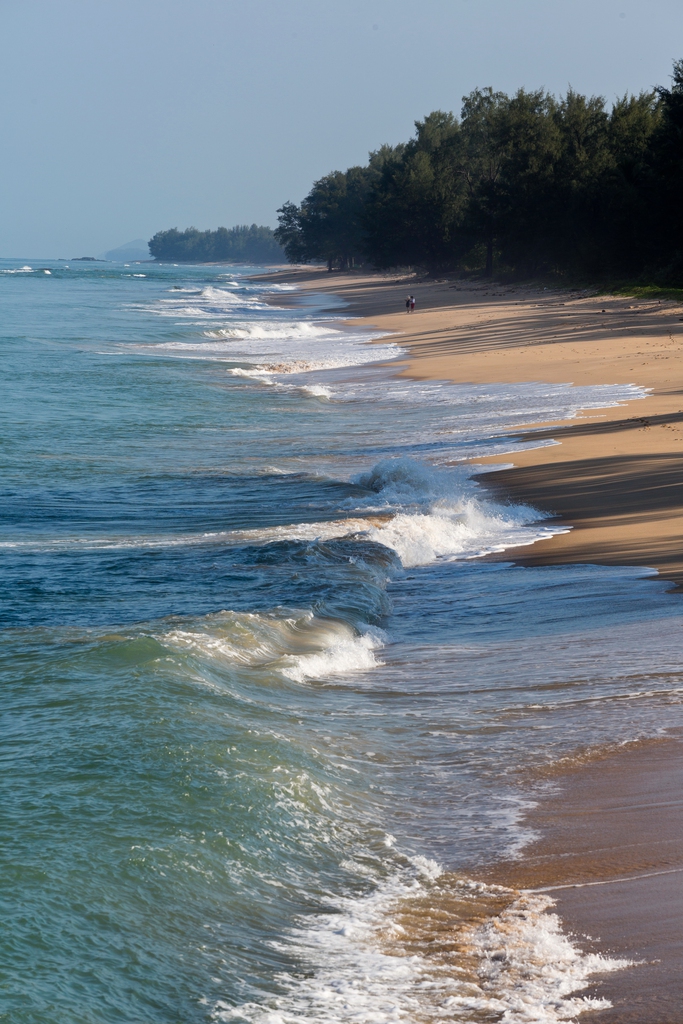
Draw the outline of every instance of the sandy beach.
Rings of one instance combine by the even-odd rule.
[[[647,390],[647,396],[617,407],[591,411],[569,422],[533,425],[526,439],[556,443],[516,453],[513,466],[478,478],[499,497],[522,501],[559,516],[572,530],[514,552],[515,562],[530,565],[576,562],[653,567],[675,586],[683,583],[683,306],[675,302],[454,281],[420,282],[395,275],[342,275],[306,268],[279,272],[277,280],[294,282],[301,288],[332,292],[347,300],[349,314],[390,333],[408,352],[399,372],[414,378],[481,383],[536,381],[582,385],[632,384]],[[591,993],[611,999],[614,1008],[581,1016],[605,1024],[673,1024],[683,1019],[683,937],[679,923],[683,914],[683,741],[675,737],[598,753],[554,773],[552,790],[527,817],[539,837],[520,861],[495,866],[490,878],[516,887],[549,890],[567,927],[586,948],[612,952],[639,963],[594,985]],[[414,293],[416,312],[405,314],[405,296]]]
[[[556,514],[573,527],[570,532],[515,552],[515,559],[526,564],[584,562],[655,567],[665,579],[683,583],[683,395],[680,362],[683,358],[683,304],[667,301],[591,296],[585,293],[443,281],[417,284],[396,277],[332,275],[314,269],[278,274],[278,279],[296,281],[302,288],[331,291],[347,300],[351,315],[365,317],[368,324],[393,333],[409,353],[401,372],[414,378],[479,383],[538,381],[581,385],[632,384],[651,391],[647,398],[589,414],[567,424],[538,425],[527,435],[530,440],[553,440],[560,443],[516,454],[514,470],[501,470],[483,480],[499,493]],[[413,314],[405,314],[405,295],[414,290],[418,304]]]

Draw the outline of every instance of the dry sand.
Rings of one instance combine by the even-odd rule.
[[[305,269],[277,275],[308,289],[333,292],[347,300],[349,314],[397,336],[408,353],[400,372],[414,378],[484,383],[534,381],[577,384],[634,384],[650,390],[649,396],[618,407],[588,413],[564,424],[538,425],[525,436],[530,440],[557,440],[560,444],[515,453],[514,468],[477,477],[497,493],[560,515],[573,530],[514,552],[515,560],[527,564],[585,562],[656,567],[664,578],[683,586],[683,305],[674,302],[591,296],[585,293],[443,281],[426,283],[393,275],[343,275]],[[595,985],[594,993],[610,998],[615,1008],[581,1017],[602,1024],[683,1024],[683,740],[674,738],[609,753],[556,775],[557,794],[541,802],[528,821],[541,835],[520,863],[497,865],[490,878],[512,885],[533,888],[550,886],[566,925],[582,939],[583,947],[611,951],[642,962]],[[417,311],[405,314],[405,296],[415,293]]]

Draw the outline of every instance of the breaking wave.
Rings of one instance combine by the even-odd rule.
[[[497,503],[482,497],[471,477],[472,468],[457,467],[446,469],[432,467],[408,458],[383,460],[371,470],[356,477],[355,482],[377,495],[366,502],[374,512],[391,511],[390,518],[370,525],[367,531],[369,538],[395,550],[404,566],[426,565],[438,559],[471,558],[535,542],[567,529],[556,524],[551,526],[542,523],[548,516],[529,506]]]
[[[33,538],[0,542],[0,548],[17,548],[27,550],[118,550],[134,548],[159,548],[202,545],[243,546],[286,542],[314,542],[356,537],[382,545],[395,553],[404,567],[426,565],[440,559],[451,560],[475,558],[482,555],[536,542],[569,529],[557,523],[548,523],[549,516],[529,506],[498,503],[485,498],[471,477],[472,467],[438,468],[405,457],[385,460],[352,479],[368,493],[346,500],[350,515],[335,519],[273,526],[208,532],[99,537],[89,536],[55,538],[48,540]],[[260,376],[264,371],[238,371],[245,376]],[[326,393],[326,388],[311,394]]]
[[[156,637],[164,646],[211,661],[269,669],[293,681],[301,683],[309,679],[323,679],[341,674],[368,670],[379,664],[374,653],[385,643],[385,635],[378,629],[368,627],[362,631],[341,620],[323,619],[308,611],[299,611],[288,614],[278,613],[265,614],[226,612],[206,617],[196,628],[175,629]]]
[[[289,340],[337,337],[344,333],[336,328],[327,327],[315,322],[303,321],[295,321],[291,323],[279,324],[275,327],[267,322],[254,322],[236,327],[226,328],[205,332],[206,337],[216,339],[263,340]]]

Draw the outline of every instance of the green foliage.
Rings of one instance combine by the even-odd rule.
[[[256,264],[282,262],[283,252],[270,228],[253,224],[236,226],[231,229],[222,228],[202,232],[192,227],[180,232],[177,228],[159,232],[149,241],[150,254],[156,259],[177,262],[216,262]]]
[[[456,232],[461,219],[465,190],[459,171],[460,135],[458,123],[452,114],[436,111],[416,124],[416,138],[387,156],[370,190],[364,221],[366,228],[365,250],[375,265],[382,266],[419,264],[435,272],[452,264],[457,243]]]
[[[316,183],[300,206],[288,202],[281,208],[276,235],[290,260],[297,262],[326,261],[329,267],[347,268],[361,258],[379,267],[411,265],[435,272],[459,268],[492,274],[496,268],[510,277],[546,276],[590,280],[642,279],[666,287],[683,283],[683,60],[674,64],[671,87],[619,98],[609,110],[602,97],[584,96],[571,89],[559,99],[543,91],[519,90],[514,96],[479,88],[463,98],[460,116],[437,110],[415,124],[415,136],[404,145],[383,148],[370,155],[367,166],[331,173]]]
[[[381,173],[381,168],[393,158],[394,150],[385,146],[371,156],[367,167],[351,167],[345,172],[335,171],[316,181],[308,195],[298,207],[289,201],[278,210],[279,227],[275,230],[275,237],[283,247],[288,259],[294,263],[327,262],[329,270],[336,266],[342,269],[352,268],[364,256],[366,231],[364,221],[364,214],[372,184]]]
[[[286,229],[281,225],[276,231],[276,236],[282,243],[288,256],[293,253],[298,262],[322,261],[345,268],[352,265],[360,254],[362,246],[362,228],[360,219],[367,193],[368,179],[368,170],[358,167],[353,167],[344,172],[333,172],[315,182],[311,191],[298,209],[292,204],[287,204],[278,213],[286,215]]]
[[[631,284],[621,282],[617,284],[611,284],[607,287],[601,287],[597,294],[604,295],[613,295],[642,298],[675,300],[679,303],[683,302],[683,287],[664,287],[653,284]]]

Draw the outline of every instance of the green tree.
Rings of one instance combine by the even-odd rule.
[[[467,197],[466,212],[462,228],[476,242],[483,242],[486,254],[485,275],[490,277],[493,272],[493,254],[504,204],[504,190],[502,176],[512,141],[508,120],[509,98],[503,93],[488,88],[475,90],[463,99],[461,114],[461,134],[462,142],[459,172],[465,184]]]
[[[377,266],[415,265],[435,273],[481,260],[481,269],[490,277],[495,263],[522,276],[548,272],[592,279],[657,272],[678,284],[683,274],[683,60],[675,63],[671,87],[620,98],[608,110],[602,97],[582,95],[571,89],[559,100],[542,90],[519,90],[512,97],[485,87],[464,97],[459,121],[451,112],[435,111],[415,124],[415,135],[407,144],[371,152],[368,165],[330,174],[316,182],[301,206],[288,203],[281,208],[277,235],[291,260],[326,260],[329,266],[349,267],[361,252]]]
[[[656,252],[655,262],[661,269],[663,280],[680,285],[683,281],[683,60],[677,60],[673,67],[671,88],[660,87],[656,90],[661,104],[660,120],[653,138],[652,163],[655,187],[651,195],[652,235],[652,247]]]
[[[559,132],[554,119],[555,100],[542,90],[531,92],[521,89],[511,98],[506,98],[500,102],[494,125],[498,141],[500,166],[495,183],[495,201],[492,236],[504,265],[513,268],[521,275],[531,275],[547,268],[548,235],[552,230],[549,213],[555,181],[555,168],[560,149]],[[492,250],[487,263],[492,270]]]
[[[462,214],[464,194],[463,182],[458,173],[460,137],[458,120],[451,114],[435,110],[423,120],[415,123],[416,135],[405,147],[384,155],[381,168],[369,194],[365,217],[367,232],[365,245],[367,254],[377,266],[408,265],[422,266],[434,272],[454,265],[458,255],[458,225]]]
[[[149,243],[150,254],[156,259],[183,262],[271,263],[283,261],[283,252],[269,227],[253,225],[238,225],[230,229],[222,227],[214,231],[200,231],[193,227],[180,231],[176,228],[156,233]]]
[[[603,97],[586,97],[570,89],[567,94],[556,106],[555,118],[560,134],[560,151],[555,167],[555,183],[548,210],[552,230],[548,240],[551,256],[557,269],[593,273],[601,270],[604,262],[604,239],[600,226],[602,219],[603,178],[613,165],[608,138],[608,118]]]
[[[363,258],[365,235],[363,217],[369,186],[375,171],[371,163],[368,167],[353,166],[345,172],[334,171],[317,181],[299,207],[288,201],[278,211],[279,226],[274,233],[291,262],[326,262],[330,271],[335,266],[342,270],[351,269],[358,260]]]
[[[658,191],[652,168],[652,143],[660,121],[661,105],[655,92],[644,92],[637,96],[626,96],[616,101],[609,116],[607,143],[610,155],[609,164],[603,172],[599,194],[599,220],[591,229],[600,232],[600,241],[605,269],[612,275],[636,275],[642,272],[645,266],[656,261],[656,252],[652,249],[650,241],[652,219],[651,198]]]

